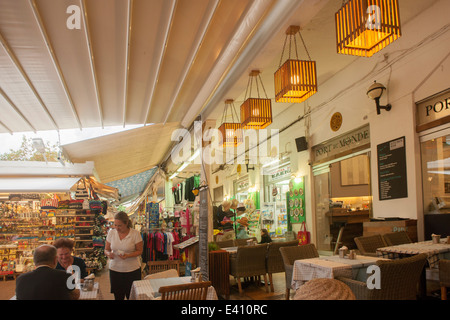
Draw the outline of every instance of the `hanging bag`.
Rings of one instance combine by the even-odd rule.
[[[310,242],[310,233],[306,228],[306,222],[303,222],[302,225],[303,230],[300,230],[297,235],[297,238],[299,242],[299,245],[303,245],[311,243]]]

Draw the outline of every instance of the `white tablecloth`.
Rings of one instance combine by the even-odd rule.
[[[94,289],[91,291],[83,291],[80,287],[80,296],[79,300],[103,300],[102,293],[101,295],[101,291],[99,288],[99,284],[100,283],[96,282],[94,284]]]
[[[399,245],[381,248],[377,249],[377,253],[380,257],[392,259],[399,259],[405,256],[415,255],[423,253],[427,254],[427,258],[430,268],[437,267],[439,260],[445,258],[450,258],[450,244],[447,244],[446,239],[443,240],[441,239],[440,243],[434,245],[432,241],[426,241]]]
[[[176,277],[172,278],[152,279],[146,280],[134,281],[132,287],[130,294],[130,300],[152,300],[160,298],[159,288],[163,286],[177,285],[191,282],[191,277]],[[218,298],[214,287],[210,286],[207,292],[207,300],[218,300]]]
[[[384,258],[380,258],[358,255],[356,259],[340,258],[337,256],[325,256],[316,258],[297,260],[294,262],[291,286],[292,289],[296,290],[307,281],[316,278],[328,278],[345,277],[363,281],[365,281],[367,275],[365,273],[368,266],[375,264],[377,260],[381,260]]]

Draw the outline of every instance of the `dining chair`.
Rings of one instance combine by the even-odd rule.
[[[375,265],[379,267],[379,273],[380,289],[374,288],[369,290],[367,283],[343,277],[337,277],[336,279],[341,281],[348,285],[352,290],[357,300],[416,300],[417,298],[419,284],[422,273],[427,262],[427,254],[420,254],[405,258],[394,260],[378,260]]]
[[[403,244],[412,243],[412,241],[408,235],[406,231],[398,231],[400,232],[396,232],[388,233],[383,235],[383,238],[387,246],[391,246]]]
[[[235,240],[233,239],[228,239],[230,240],[220,241],[216,242],[216,243],[219,247],[220,248],[225,248],[237,246],[235,244]]]
[[[292,281],[293,267],[295,260],[298,260],[311,258],[315,258],[319,257],[318,252],[314,244],[310,243],[305,245],[295,246],[287,246],[279,248],[282,258],[284,266],[285,272],[286,290],[285,295],[285,299],[289,300],[291,284]]]
[[[441,299],[443,300],[447,300],[447,288],[450,287],[450,260],[446,259],[442,259],[440,260],[439,261],[439,279],[441,290]]]
[[[167,278],[179,277],[179,275],[176,269],[170,269],[168,270],[167,270],[151,274],[148,275],[144,277],[144,280],[154,279]]]
[[[354,240],[358,248],[358,249],[362,255],[369,256],[377,257],[377,252],[376,254],[377,249],[382,247],[386,247],[386,245],[381,234],[377,234],[375,235],[365,236],[355,237]]]
[[[147,262],[148,268],[148,274],[151,274],[160,272],[172,269],[175,269],[179,276],[180,270],[180,260],[167,260],[163,261],[149,261]]]
[[[268,285],[266,270],[266,263],[267,244],[258,244],[260,245],[244,246],[239,246],[235,255],[230,256],[230,273],[236,280],[238,284],[239,292],[241,294],[243,293],[242,289],[241,278],[245,277],[264,276],[266,291],[268,293]]]
[[[274,293],[273,277],[273,273],[285,272],[283,261],[280,250],[281,247],[298,246],[298,240],[294,240],[292,241],[276,242],[272,242],[268,244],[268,248],[266,260],[266,271],[269,277],[270,289]]]
[[[161,293],[161,300],[206,300],[208,288],[212,285],[210,281],[206,281],[204,282],[196,282],[177,285],[163,286],[159,288],[159,293]]]
[[[255,244],[257,242],[257,238],[255,237],[250,237],[252,238],[242,239],[236,239],[234,240],[235,246],[245,246],[247,245],[247,241],[250,240],[254,240]]]

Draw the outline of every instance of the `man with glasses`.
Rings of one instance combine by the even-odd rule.
[[[56,270],[55,268],[57,264],[57,249],[51,245],[41,245],[34,250],[34,261],[36,269],[30,272],[25,273],[19,276],[16,281],[16,294],[17,300],[75,300],[79,298],[80,294],[79,290],[74,287],[70,278],[71,275],[61,270]]]

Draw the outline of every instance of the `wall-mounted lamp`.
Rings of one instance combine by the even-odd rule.
[[[383,93],[386,89],[382,84],[378,83],[375,81],[369,88],[367,92],[368,97],[374,100],[375,100],[377,108],[377,113],[379,116],[381,108],[387,110],[385,111],[390,111],[392,107],[390,103],[385,106],[381,106],[379,100]]]

